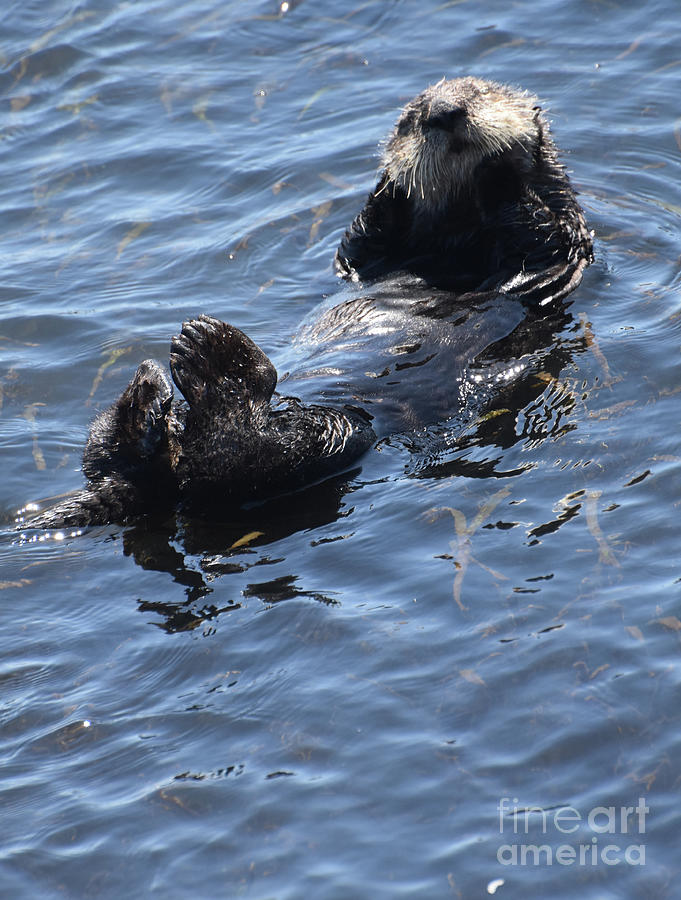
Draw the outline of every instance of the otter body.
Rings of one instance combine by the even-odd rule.
[[[580,282],[584,268],[592,261],[592,243],[581,211],[534,96],[470,77],[436,83],[406,105],[386,145],[378,183],[342,240],[335,257],[336,271],[349,282],[343,296],[319,311],[298,331],[289,355],[285,389],[312,403],[274,395],[278,374],[267,356],[240,330],[205,315],[187,323],[171,344],[171,376],[186,402],[173,402],[172,384],[162,368],[153,361],[144,362],[119,400],[94,421],[84,454],[87,488],[25,524],[45,527],[120,522],[160,506],[179,503],[199,512],[293,489],[348,467],[381,435],[432,425],[478,403],[491,383],[489,362],[480,361],[518,328],[526,335],[525,317],[566,297]]]

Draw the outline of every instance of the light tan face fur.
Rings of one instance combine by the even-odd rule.
[[[474,169],[484,160],[505,155],[526,172],[533,166],[533,152],[545,123],[540,118],[537,97],[495,83],[472,78],[441,81],[429,87],[405,107],[384,149],[383,162],[389,181],[386,190],[391,184],[400,186],[408,196],[432,209],[448,202],[454,197],[471,189]]]

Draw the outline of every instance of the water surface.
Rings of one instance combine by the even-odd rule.
[[[385,441],[349,476],[247,512],[226,510],[222,522],[146,522],[70,538],[2,542],[2,838],[0,875],[7,897],[341,898],[447,897],[675,897],[679,826],[681,568],[678,561],[680,379],[679,234],[681,211],[678,8],[673,0],[593,2],[459,2],[271,3],[91,3],[12,4],[2,17],[0,199],[2,203],[0,441],[6,474],[0,502],[7,515],[30,499],[59,494],[81,485],[80,456],[91,416],[111,402],[146,356],[167,359],[169,339],[184,319],[205,311],[241,326],[284,368],[297,325],[337,286],[330,266],[336,244],[374,182],[378,145],[406,100],[439,77],[471,74],[521,85],[541,96],[596,235],[597,260],[566,310],[539,375],[500,395],[493,416],[451,441],[451,428],[416,456],[405,439]],[[580,815],[575,831],[560,831],[564,806]],[[520,854],[527,845],[545,845],[537,864]]]

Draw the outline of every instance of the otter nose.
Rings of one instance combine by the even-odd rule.
[[[466,111],[464,107],[460,105],[454,105],[448,102],[440,100],[435,100],[431,105],[423,121],[423,127],[427,129],[437,128],[452,133],[455,131],[461,122],[466,116]]]

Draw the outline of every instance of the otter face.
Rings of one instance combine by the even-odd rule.
[[[417,202],[422,201],[431,207],[445,204],[458,195],[466,192],[474,183],[473,172],[481,162],[503,157],[511,158],[516,166],[528,170],[533,166],[537,144],[541,142],[543,125],[535,96],[494,83],[469,77],[443,81],[429,87],[406,106],[385,148],[383,159],[389,185],[396,185]]]

